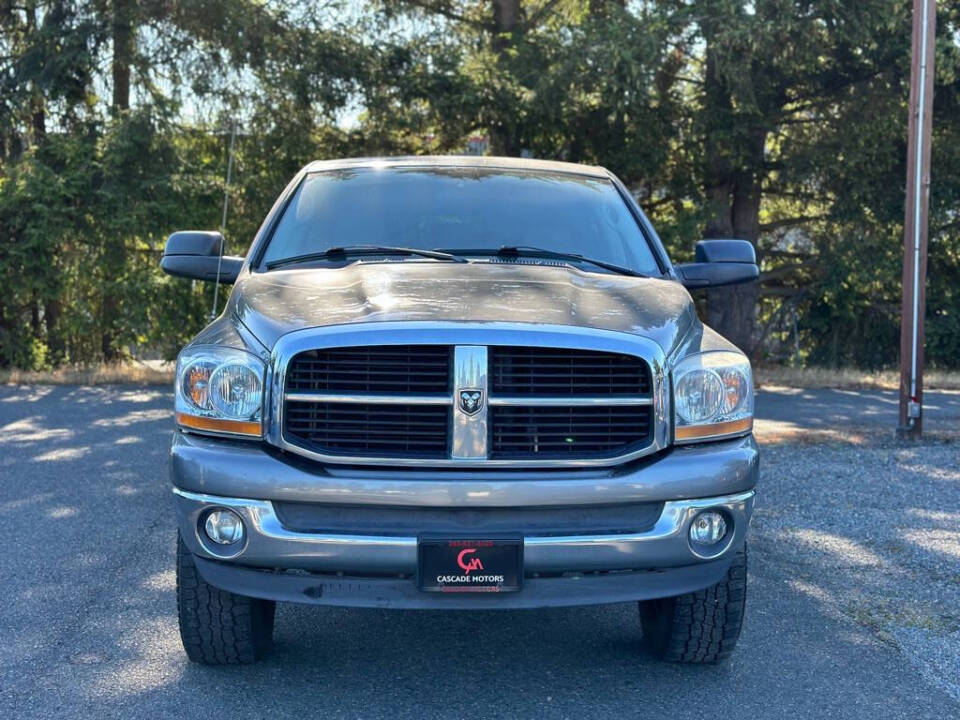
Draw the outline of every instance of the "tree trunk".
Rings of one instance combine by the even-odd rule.
[[[759,288],[756,282],[747,284],[707,290],[707,323],[749,355],[754,356],[759,349],[756,343],[756,310]],[[756,247],[759,236],[763,151],[767,134],[766,129],[756,129],[751,135],[748,148],[743,148],[748,167],[739,171],[733,184],[733,190],[729,205],[729,237],[748,240]]]
[[[12,334],[11,330],[11,326],[6,319],[6,314],[2,293],[0,293],[0,367],[6,367],[9,363],[11,359],[3,350],[9,351],[10,344],[6,342]]]
[[[124,237],[108,237],[104,243],[104,274],[103,297],[101,309],[101,352],[105,361],[115,361],[121,356],[119,333],[121,307],[119,287],[126,263]],[[133,19],[136,7],[134,0],[114,0],[111,31],[113,48],[111,67],[113,86],[111,110],[117,116],[130,109],[131,67],[136,49]]]
[[[729,149],[724,142],[727,137],[727,129],[733,109],[729,89],[717,73],[715,54],[708,49],[706,56],[704,86],[704,161],[705,194],[710,216],[704,231],[704,238],[730,237],[733,232],[731,205],[732,184]]]
[[[46,329],[47,346],[49,351],[48,357],[53,365],[57,365],[65,359],[65,342],[59,326],[59,319],[62,313],[62,304],[60,298],[51,298],[45,303],[43,316]]]
[[[34,145],[38,147],[44,145],[47,137],[45,118],[45,106],[42,94],[37,93],[33,100],[33,108],[31,122],[33,133],[33,139]]]
[[[34,147],[39,147],[44,145],[47,137],[44,93],[36,78],[31,81],[33,88],[30,104],[32,141]],[[27,11],[26,35],[31,36],[37,33],[39,22],[37,15],[39,8],[34,6]]]
[[[594,16],[602,16],[607,14],[611,6],[614,5],[622,9],[626,6],[626,0],[589,0],[588,6],[590,14]]]
[[[710,213],[703,238],[736,238],[750,241],[756,247],[759,234],[759,218],[764,168],[764,151],[768,130],[758,124],[746,135],[737,131],[736,125],[743,122],[745,118],[736,118],[730,88],[717,71],[715,55],[708,46],[706,53],[704,102],[705,154],[705,193]],[[718,288],[707,290],[707,323],[749,355],[755,352],[756,305],[758,298],[758,288],[756,282],[746,285]]]
[[[716,288],[707,290],[707,323],[751,357],[756,351],[756,308],[758,297],[758,284],[754,282],[748,284]],[[732,231],[728,236],[751,241],[755,246],[758,234],[760,198],[759,192],[745,191],[738,186],[734,191],[731,211],[732,221]]]
[[[130,104],[131,66],[135,50],[135,36],[133,26],[133,15],[135,7],[133,0],[114,0],[113,5],[112,28],[112,38],[113,50],[111,68],[113,85],[112,90],[112,107],[115,111],[120,110],[129,110]]]
[[[504,42],[503,34],[514,32],[519,27],[521,11],[520,0],[492,0],[493,6],[493,13],[495,30],[497,34],[497,38],[494,42],[495,48],[499,50],[502,46],[498,46],[498,43]],[[507,39],[507,47],[512,43]]]
[[[493,33],[492,46],[497,55],[498,64],[505,66],[510,62],[510,49],[516,44],[516,33],[520,30],[521,10],[521,0],[492,0],[494,26]],[[491,128],[491,149],[494,154],[505,156],[518,156],[521,150],[517,136],[516,125],[513,118],[505,118],[502,112],[495,111],[491,114],[497,119],[497,123]]]

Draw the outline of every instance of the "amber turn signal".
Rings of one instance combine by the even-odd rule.
[[[198,416],[178,412],[175,417],[178,424],[183,427],[201,430],[259,437],[262,435],[260,422],[221,419]]]
[[[675,429],[675,438],[678,440],[687,440],[726,435],[743,432],[749,432],[752,428],[752,417],[738,420],[710,424],[690,426],[677,426]]]

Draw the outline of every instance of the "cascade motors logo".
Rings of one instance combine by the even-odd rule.
[[[453,592],[473,588],[479,591],[499,591],[499,587],[504,583],[505,577],[500,573],[487,571],[478,553],[495,545],[491,540],[450,540],[448,547],[457,549],[456,563],[461,572],[440,573],[435,576],[435,581],[442,591]],[[487,559],[496,566],[496,556]],[[448,555],[446,562],[450,563],[453,555]]]
[[[476,548],[466,548],[460,552],[457,558],[457,562],[460,568],[464,570],[465,574],[468,575],[472,571],[484,569],[480,558],[475,556],[468,559],[466,557],[476,552]]]

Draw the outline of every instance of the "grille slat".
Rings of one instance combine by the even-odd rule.
[[[650,374],[647,364],[638,357],[616,353],[559,348],[496,346],[490,348],[491,394],[525,395],[554,394],[574,396],[591,395],[648,395],[650,391]]]
[[[369,420],[361,416],[356,416],[352,418],[348,417],[342,412],[338,417],[338,426],[346,428],[352,426],[363,428],[369,427]],[[419,427],[432,429],[434,425],[430,420],[408,420],[405,424],[407,428],[415,428]],[[350,432],[345,429],[344,432]]]
[[[541,407],[497,406],[492,408],[491,458],[520,459],[553,457],[586,458],[624,454],[649,443],[651,410],[646,406],[604,407]]]
[[[410,393],[449,393],[451,389],[450,372],[450,347],[445,345],[398,345],[323,349],[300,353],[291,360],[287,373],[286,390],[293,391],[405,394]]]
[[[312,404],[287,404],[285,421],[288,434],[309,448],[327,454],[438,458],[447,457],[450,407],[429,405],[400,406],[369,403],[316,403]]]

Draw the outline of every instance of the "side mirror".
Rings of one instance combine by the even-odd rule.
[[[224,239],[221,233],[216,231],[180,231],[169,235],[161,262],[162,270],[172,276],[208,281],[217,280],[219,266],[219,281],[230,284],[235,283],[244,262],[244,258],[235,256],[219,256]]]
[[[752,282],[759,277],[759,270],[756,264],[756,257],[753,245],[748,241],[732,239],[702,240],[696,244],[695,262],[675,266],[682,284],[689,289],[715,287]]]

